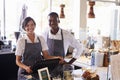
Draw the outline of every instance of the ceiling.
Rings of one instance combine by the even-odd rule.
[[[93,1],[104,2],[115,3],[117,3],[115,4],[120,6],[120,0],[87,0],[89,1]]]

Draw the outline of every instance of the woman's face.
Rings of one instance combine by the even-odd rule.
[[[31,20],[30,20],[25,27],[25,31],[28,33],[34,33],[35,25],[33,21]]]

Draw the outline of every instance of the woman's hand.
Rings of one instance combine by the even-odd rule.
[[[30,67],[31,66],[28,66],[22,63],[21,60],[21,56],[16,56],[16,64],[23,69],[28,73],[32,73],[32,71]]]
[[[33,72],[30,67],[31,66],[26,66],[25,69],[27,73],[32,73]]]

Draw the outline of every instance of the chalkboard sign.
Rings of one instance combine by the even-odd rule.
[[[49,72],[47,67],[40,69],[38,69],[39,79],[42,80],[50,80],[50,77]]]

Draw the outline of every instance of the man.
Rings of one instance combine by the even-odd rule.
[[[80,58],[80,56],[82,52],[83,51],[82,46],[74,37],[71,33],[67,31],[60,28],[58,24],[60,23],[59,17],[57,13],[55,12],[51,12],[48,16],[49,25],[50,29],[44,32],[43,36],[45,39],[47,43],[49,50],[48,50],[50,55],[58,56],[62,56],[64,58],[66,56],[68,48],[69,48],[69,46],[73,47],[75,49],[74,51],[75,55],[73,55],[73,58],[67,63],[72,64],[79,56]]]

